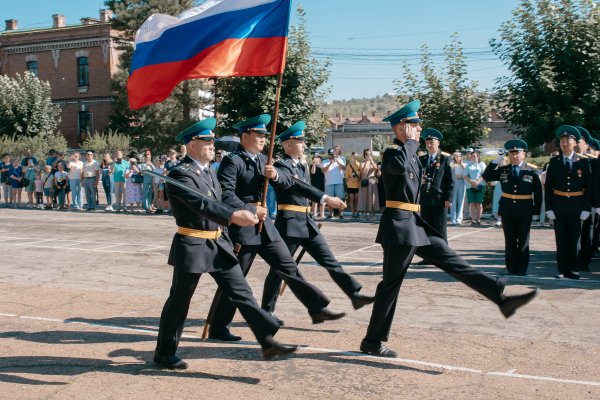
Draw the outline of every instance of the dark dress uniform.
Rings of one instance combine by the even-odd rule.
[[[595,238],[598,232],[598,222],[596,218],[598,215],[594,213],[587,219],[582,222],[581,247],[581,258],[580,271],[589,271],[589,266],[594,252],[598,246],[598,242]],[[589,154],[581,154],[588,159],[590,165],[592,180],[592,205],[594,208],[599,201],[597,192],[599,186],[596,182],[598,179],[600,166],[599,161],[596,157]]]
[[[502,293],[507,281],[506,277],[497,278],[473,268],[453,250],[448,246],[442,235],[427,224],[418,211],[423,169],[416,155],[420,142],[408,139],[404,144],[396,138],[391,146],[384,153],[382,163],[382,171],[386,192],[386,207],[382,216],[376,242],[381,244],[383,249],[383,279],[377,287],[373,309],[365,340],[369,343],[387,341],[394,316],[398,294],[409,265],[415,254],[467,285],[500,306],[504,299]]]
[[[592,179],[589,160],[578,154],[573,154],[572,166],[565,165],[565,157],[562,153],[558,156],[551,158],[548,166],[545,187],[545,205],[547,211],[553,211],[556,218],[554,224],[555,235],[557,250],[556,255],[559,273],[567,277],[579,277],[579,273],[581,261],[581,235],[582,227],[581,212],[586,211],[591,212],[592,198]]]
[[[257,254],[284,280],[298,299],[304,304],[310,315],[318,314],[328,305],[330,301],[321,290],[307,282],[300,272],[286,245],[268,215],[264,222],[262,232],[258,232],[258,226],[252,227],[242,227],[234,226],[230,227],[229,232],[232,241],[242,245],[238,258],[244,275],[247,274]],[[268,157],[257,153],[256,163],[247,155],[241,145],[239,150],[226,156],[220,165],[218,172],[218,179],[221,185],[223,193],[223,201],[235,209],[244,209],[255,213],[262,197],[263,184],[265,177],[263,173]],[[221,299],[217,307],[211,328],[211,332],[228,332],[228,326],[235,315],[236,305],[226,299]],[[297,190],[287,172],[278,169],[278,181],[270,180],[274,188],[281,187],[292,190]]]
[[[327,269],[331,277],[350,299],[357,297],[362,285],[353,277],[345,272],[331,251],[323,236],[310,215],[310,205],[308,200],[319,203],[325,193],[310,186],[296,183],[293,191],[288,190],[281,187],[274,187],[278,206],[278,211],[275,224],[292,257],[301,245],[321,266]],[[262,301],[262,308],[270,312],[274,311],[282,280],[274,270],[270,270],[265,282]],[[303,165],[284,153],[284,158],[273,165],[280,170],[284,170],[291,175],[306,182],[308,174]],[[300,195],[295,193],[305,193]]]
[[[533,215],[539,215],[543,199],[542,186],[539,171],[536,166],[523,162],[519,166],[520,170],[518,176],[513,165],[498,166],[497,164],[491,163],[487,166],[483,174],[483,179],[487,181],[500,181],[502,192],[502,196],[499,201],[498,215],[502,218],[502,224],[505,240],[505,262],[509,275],[525,275],[528,267],[530,255],[529,246],[530,229]]]
[[[443,235],[444,240],[447,242],[447,217],[448,211],[445,205],[445,201],[452,202],[455,190],[455,177],[452,168],[450,164],[452,160],[449,154],[441,152],[439,149],[433,163],[429,163],[430,157],[428,153],[419,157],[420,162],[422,166],[424,175],[424,181],[420,196],[421,216],[426,223]]]
[[[231,240],[222,232],[235,210],[219,202],[209,200],[199,195],[174,185],[167,183],[165,188],[169,194],[173,215],[179,228],[172,241],[168,263],[174,267],[172,286],[169,297],[164,306],[160,321],[156,351],[165,357],[175,355],[182,333],[191,300],[202,273],[209,273],[217,283],[227,301],[239,308],[244,318],[260,343],[268,335],[274,334],[279,328],[277,321],[268,313],[259,307],[246,280],[232,249]],[[221,192],[214,173],[211,169],[203,172],[194,160],[187,155],[180,164],[169,173],[169,177],[189,186],[210,194],[217,200],[221,200]],[[214,238],[209,239],[198,237],[210,232],[217,233]]]

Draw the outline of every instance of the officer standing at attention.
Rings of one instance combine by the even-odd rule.
[[[590,217],[583,221],[581,233],[581,258],[580,271],[590,271],[589,266],[594,252],[593,245],[595,209],[592,206],[592,213]],[[594,185],[594,177],[598,177],[598,167],[596,157],[589,153],[589,149],[593,139],[585,128],[581,127],[575,127],[579,132],[581,136],[575,147],[575,150],[580,156],[588,158],[592,176],[592,185]],[[594,205],[596,200],[594,194],[592,194],[592,205]],[[593,189],[591,193],[595,193]]]
[[[472,267],[453,250],[449,247],[442,236],[423,221],[420,213],[419,198],[424,171],[416,155],[418,149],[421,129],[419,125],[420,119],[417,113],[421,101],[413,101],[383,121],[390,121],[395,137],[393,144],[384,152],[381,169],[386,193],[386,208],[382,215],[376,242],[381,244],[383,249],[383,279],[377,287],[373,309],[366,335],[360,346],[361,351],[368,354],[387,357],[397,357],[397,353],[385,347],[382,343],[388,340],[400,288],[411,261],[415,254],[467,285],[498,305],[505,318],[510,317],[520,307],[531,301],[538,294],[538,289],[522,295],[507,296],[502,293],[507,282],[507,277],[497,278]]]
[[[592,212],[595,211],[593,214],[594,219],[593,223],[592,250],[592,256],[597,257],[598,256],[597,252],[600,245],[600,215],[596,214],[600,212],[600,160],[598,158],[600,147],[600,143],[597,139],[591,138],[588,149],[588,155],[594,156],[590,161],[592,173],[592,177],[597,177],[591,181],[593,181],[593,199],[592,206],[593,204]]]
[[[316,323],[343,318],[347,313],[334,313],[326,308],[330,301],[319,289],[307,282],[300,272],[286,245],[275,228],[266,208],[261,207],[261,202],[264,179],[269,179],[274,188],[280,186],[287,189],[296,190],[292,180],[287,173],[267,164],[267,157],[260,153],[264,147],[267,130],[266,126],[271,120],[270,115],[262,115],[234,125],[239,131],[241,137],[239,150],[226,156],[219,167],[218,178],[222,188],[224,202],[236,209],[249,210],[265,223],[260,233],[256,226],[246,227],[232,226],[229,230],[232,241],[242,245],[238,258],[244,275],[247,274],[257,254],[284,280],[294,294],[308,310],[313,322]],[[236,311],[236,305],[225,298],[220,298],[209,333],[209,338],[227,341],[240,341],[241,337],[232,335],[228,329]]]
[[[321,204],[327,204],[331,207],[344,209],[346,205],[340,198],[328,196],[312,186],[297,183],[296,193],[305,193],[300,195],[280,187],[274,188],[278,206],[278,210],[275,226],[289,250],[290,254],[294,255],[301,245],[318,264],[326,268],[331,277],[350,299],[355,310],[373,302],[375,298],[358,294],[363,286],[353,276],[346,273],[331,251],[322,234],[309,214],[311,209],[308,199]],[[284,158],[274,164],[279,170],[284,170],[291,175],[307,183],[309,174],[300,161],[305,149],[305,138],[304,134],[305,122],[301,121],[295,124],[278,137],[285,151]],[[282,281],[282,279],[271,269],[265,281],[262,302],[262,308],[270,312],[274,312]]]
[[[419,157],[424,173],[421,191],[420,203],[421,209],[421,216],[424,221],[443,236],[447,243],[447,225],[448,209],[451,205],[455,190],[455,177],[452,168],[450,164],[452,160],[450,154],[442,152],[439,148],[440,142],[443,138],[442,134],[436,129],[428,128],[421,133],[421,137],[425,140],[428,153]]]
[[[233,253],[231,243],[222,230],[227,226],[252,227],[259,222],[254,213],[246,210],[236,210],[221,202],[221,193],[215,174],[208,167],[214,153],[214,136],[212,131],[217,123],[213,117],[197,123],[177,136],[176,140],[185,142],[188,152],[180,164],[170,172],[169,177],[183,184],[208,194],[214,201],[168,182],[166,187],[178,228],[171,246],[168,263],[174,267],[173,279],[169,297],[164,306],[160,322],[154,361],[168,368],[186,369],[189,365],[175,355],[183,330],[191,300],[202,273],[210,273],[226,298],[238,307],[262,347],[262,355],[265,360],[293,353],[298,347],[281,345],[272,338],[280,326],[273,317],[259,307]]]
[[[565,278],[580,279],[581,249],[581,234],[583,221],[589,218],[592,204],[592,181],[589,160],[575,153],[575,145],[581,136],[579,130],[572,126],[564,125],[556,130],[556,135],[560,140],[561,155],[550,159],[545,184],[545,202],[548,218],[554,220],[555,239],[557,248],[556,255],[558,267],[556,278]]]
[[[542,183],[536,166],[525,162],[525,152],[527,148],[527,143],[519,139],[513,139],[506,142],[504,146],[508,153],[510,164],[503,166],[498,165],[503,156],[499,157],[487,166],[482,177],[487,181],[500,181],[502,193],[499,203],[498,215],[502,218],[502,224],[505,240],[505,263],[509,275],[525,276],[528,267],[530,254],[529,249],[530,228],[533,216],[539,216],[543,199]]]

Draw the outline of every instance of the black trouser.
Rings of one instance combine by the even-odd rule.
[[[498,305],[502,299],[502,293],[507,280],[505,277],[497,278],[472,267],[439,237],[428,235],[430,244],[426,246],[382,245],[383,251],[383,280],[378,284],[370,322],[367,330],[366,339],[373,341],[387,341],[393,320],[400,288],[408,268],[415,254],[429,262],[481,294]]]
[[[317,263],[327,269],[331,277],[334,281],[344,292],[349,297],[353,299],[363,286],[352,276],[345,272],[331,251],[322,234],[309,229],[309,238],[304,238],[282,237],[287,246],[289,253],[293,256],[301,245],[307,252]],[[276,303],[278,298],[282,281],[281,277],[271,268],[265,281],[262,300],[262,308],[270,312],[274,312]]]
[[[559,273],[568,276],[573,272],[579,272],[581,260],[581,243],[580,239],[581,235],[582,222],[579,215],[556,215],[554,226],[556,245],[557,248],[556,255]]]
[[[594,219],[593,230],[592,249],[592,253],[596,253],[598,250],[599,245],[600,247],[600,217],[598,214],[594,213],[595,214],[592,214]]]
[[[162,355],[170,356],[175,354],[183,331],[189,308],[190,302],[197,286],[201,274],[178,271],[175,267],[169,298],[164,305],[161,317],[156,350]],[[259,342],[263,344],[266,336],[275,334],[279,327],[277,321],[268,313],[259,307],[239,265],[227,270],[210,273],[222,292],[221,299],[225,298],[238,308]]]
[[[530,232],[532,217],[527,218],[516,218],[502,217],[502,225],[504,233],[505,243],[505,262],[508,272],[512,274],[525,274],[528,267],[530,257],[529,244]]]
[[[587,267],[591,260],[594,251],[592,243],[593,241],[593,232],[594,234],[593,226],[594,214],[590,214],[590,216],[586,220],[582,221],[581,236],[581,262],[580,266]]]
[[[420,210],[421,214],[421,218],[436,231],[443,235],[444,239],[447,244],[447,220],[448,212],[447,208],[443,207],[425,207],[421,206]]]
[[[270,241],[264,228],[261,234],[262,245],[242,245],[238,258],[245,277],[248,273],[257,254],[261,256],[266,263],[283,279],[297,298],[302,302],[307,309],[310,315],[317,314],[328,305],[330,301],[321,290],[307,282],[298,269],[296,264],[283,240],[278,236],[274,241]],[[227,329],[235,314],[237,306],[226,299],[222,298],[217,307],[211,328],[211,332],[221,331]]]

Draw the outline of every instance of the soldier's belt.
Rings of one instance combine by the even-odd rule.
[[[556,190],[553,190],[554,194],[567,197],[576,196],[580,196],[584,195],[584,191],[572,192],[564,192]]]
[[[306,213],[310,213],[311,209],[310,207],[306,207],[295,205],[291,205],[282,204],[278,205],[278,210],[294,211],[299,212]]]
[[[416,212],[420,212],[420,205],[416,204],[408,203],[403,202],[386,200],[386,207],[404,210]]]
[[[221,236],[222,232],[220,228],[216,231],[205,231],[192,229],[190,228],[178,227],[178,233],[181,235],[187,236],[204,239],[211,239],[216,240]]]
[[[248,203],[255,206],[261,206],[261,202],[258,202],[254,203]]]
[[[502,193],[502,197],[508,198],[511,199],[532,199],[532,195],[515,195],[504,193]]]

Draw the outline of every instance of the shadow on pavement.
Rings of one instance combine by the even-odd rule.
[[[29,356],[21,357],[0,357],[0,370],[9,370],[11,374],[4,374],[0,372],[0,382],[35,385],[66,385],[70,382],[51,382],[21,377],[13,374],[23,373],[50,376],[75,376],[99,370],[103,370],[110,373],[117,373],[131,375],[162,376],[173,376],[199,379],[222,380],[255,385],[260,383],[260,379],[251,377],[218,375],[200,372],[187,372],[166,370],[161,368],[149,360],[145,362],[141,359],[141,363],[121,363],[110,360],[86,358],[65,357]],[[135,355],[144,354],[148,360],[152,357],[152,352],[135,352],[130,350],[128,355]],[[128,349],[116,351],[122,352]],[[114,356],[122,356],[118,354]]]

